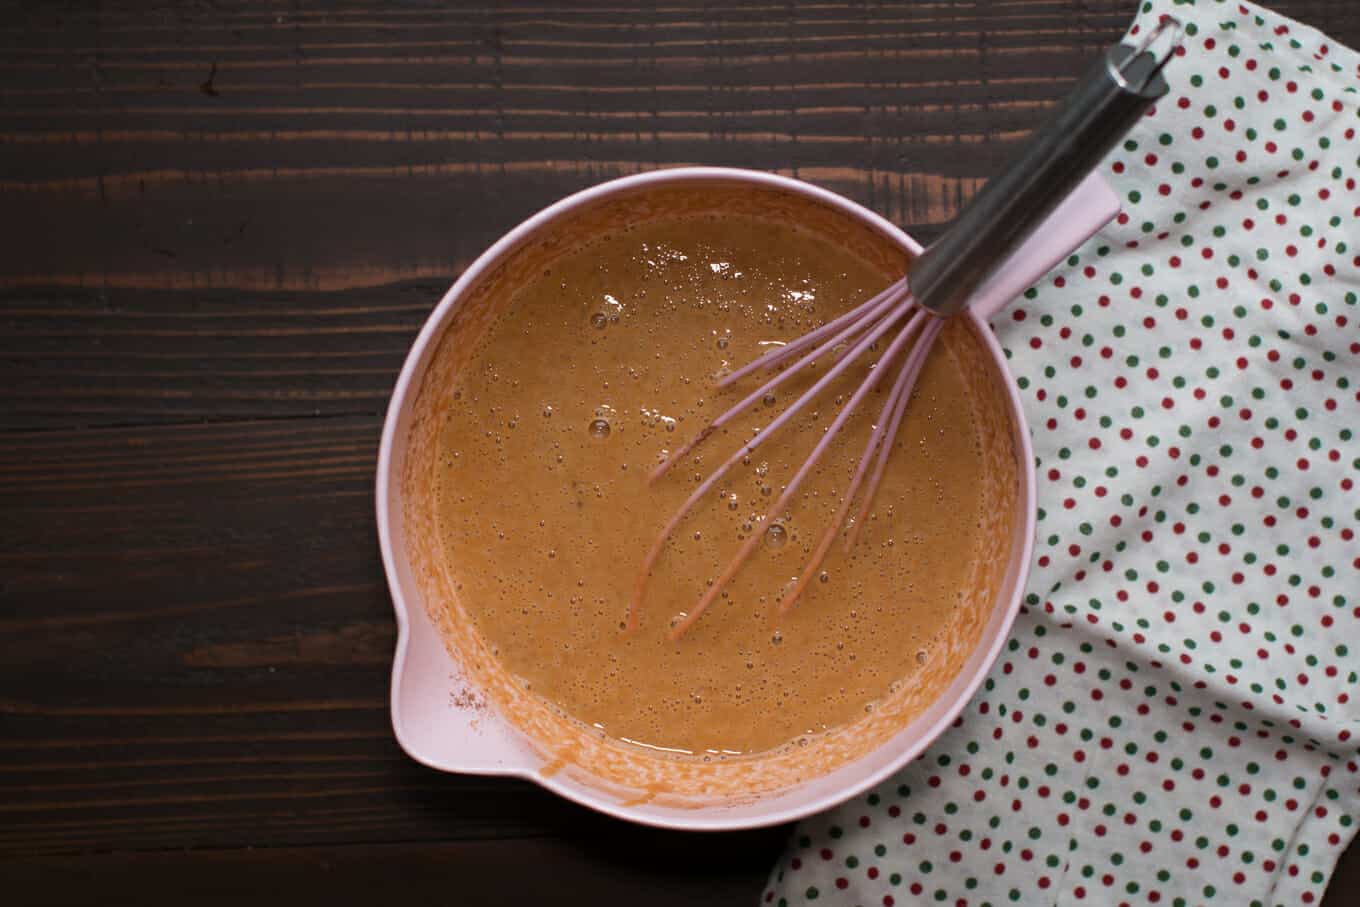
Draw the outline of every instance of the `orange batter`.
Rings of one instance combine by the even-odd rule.
[[[860,718],[913,672],[954,615],[981,546],[983,463],[976,409],[954,352],[966,339],[961,325],[945,329],[922,374],[876,501],[853,552],[834,547],[819,577],[790,614],[776,619],[777,602],[830,521],[890,384],[870,396],[774,531],[762,518],[844,400],[868,373],[868,363],[849,369],[844,381],[727,477],[676,533],[649,581],[637,632],[621,631],[628,600],[651,539],[698,482],[822,372],[814,369],[704,443],[690,459],[652,486],[646,477],[659,460],[759,382],[755,377],[722,394],[713,390],[716,377],[866,299],[895,278],[818,235],[752,215],[669,217],[611,234],[559,257],[549,270],[519,288],[449,388],[437,463],[439,538],[463,608],[496,659],[526,686],[574,720],[618,740],[674,753],[712,756],[758,753]],[[765,533],[765,543],[712,609],[678,642],[666,637],[671,620],[691,607],[749,533]]]

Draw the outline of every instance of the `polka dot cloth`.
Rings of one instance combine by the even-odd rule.
[[[1299,24],[1237,2],[1160,2],[1144,5],[1134,32],[1171,11],[1187,25],[1186,51],[1167,72],[1173,91],[1104,165],[1125,213],[996,320],[1034,431],[1041,486],[1035,571],[1012,638],[976,698],[934,747],[888,784],[801,825],[762,898],[770,904],[903,905],[1303,905],[1319,903],[1331,868],[1353,835],[1360,798],[1356,732],[1360,708],[1360,510],[1360,418],[1360,196],[1355,192],[1360,150],[1360,56]]]

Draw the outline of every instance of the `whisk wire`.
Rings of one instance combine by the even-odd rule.
[[[761,521],[761,526],[768,526],[776,515],[784,511],[794,498],[807,476],[816,466],[848,419],[854,414],[863,400],[878,384],[891,363],[898,357],[929,315],[918,309],[889,345],[867,378],[849,398],[777,500]],[[671,639],[677,639],[685,633],[721,593],[762,540],[762,533],[758,526],[748,537],[723,573],[709,586],[695,607],[670,629]],[[875,340],[915,308],[911,300],[905,300],[862,341]],[[835,371],[842,370],[850,364],[852,357],[848,356],[817,384],[823,386]],[[802,404],[816,394],[821,388],[816,385],[795,406]],[[792,407],[781,416],[781,420],[791,416]]]
[[[943,321],[933,318],[914,349],[899,379],[899,387],[885,440],[880,443],[877,459],[859,510],[850,524],[845,546],[847,552],[853,548],[864,525],[891,454],[892,447],[916,383],[924,366],[926,357],[943,327]]]
[[[852,340],[856,336],[871,328],[901,303],[902,295],[889,296],[886,292],[876,297],[877,303],[864,311],[858,319],[835,335],[814,348],[791,367],[780,372],[716,418],[690,440],[671,454],[651,473],[649,480],[654,482],[665,474],[715,431],[775,390],[784,382],[838,345]]]
[[[878,294],[847,312],[785,344],[760,356],[723,377],[718,383],[719,388],[724,388],[755,371],[772,368],[804,349],[816,344],[845,326],[853,324],[858,330],[867,326],[866,318],[869,313],[890,297],[899,297],[908,290],[907,277],[902,277]]]
[[[824,389],[835,380],[857,359],[912,310],[913,306],[904,296],[897,298],[897,307],[881,317],[841,360],[832,365],[826,373],[769,424],[762,429],[704,480],[686,500],[661,531],[644,560],[625,619],[625,630],[630,631],[636,628],[638,611],[646,583],[670,536],[689,512],[736,463],[753,452],[758,446],[786,425]],[[711,427],[702,432],[700,440],[713,432]],[[885,352],[884,363],[890,358]],[[668,462],[676,460],[673,454]],[[693,621],[686,621],[686,627]]]
[[[930,348],[943,325],[942,321],[931,318],[926,325],[907,359],[901,367],[874,429],[843,496],[838,510],[794,585],[780,600],[778,610],[781,615],[791,610],[818,571],[837,536],[846,525],[846,518],[871,461],[875,461],[875,468],[863,496],[860,512],[847,533],[845,552],[851,550],[871,506],[886,463],[890,456],[903,415]]]

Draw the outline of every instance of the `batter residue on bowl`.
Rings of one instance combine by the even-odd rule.
[[[983,464],[975,407],[954,350],[971,341],[963,325],[950,325],[933,352],[914,396],[886,477],[855,549],[848,556],[838,544],[794,612],[775,620],[776,602],[831,519],[887,391],[871,395],[791,509],[772,525],[761,518],[869,366],[855,367],[807,413],[734,471],[677,531],[649,583],[637,633],[620,629],[637,572],[652,538],[697,483],[825,369],[824,364],[701,445],[692,459],[652,486],[646,478],[659,459],[759,383],[751,380],[718,394],[714,378],[864,300],[894,279],[825,238],[775,221],[735,214],[664,218],[598,238],[558,258],[540,277],[520,287],[449,389],[436,466],[440,540],[464,609],[494,656],[522,683],[573,719],[621,741],[676,754],[735,756],[772,750],[864,716],[895,684],[906,682],[955,613],[981,543]],[[749,533],[763,533],[766,542],[716,605],[678,642],[666,637],[672,618],[691,607]]]

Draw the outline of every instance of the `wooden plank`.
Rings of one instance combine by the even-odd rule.
[[[211,289],[177,291],[46,289],[16,290],[0,297],[0,428],[16,429],[204,419],[223,420],[253,417],[366,415],[370,427],[383,412],[401,362],[420,325],[447,287],[429,280],[340,293],[250,293]],[[370,469],[377,438],[370,431],[328,467]]]
[[[28,907],[96,902],[105,905],[235,905],[260,896],[297,904],[368,905],[392,902],[394,889],[404,901],[472,906],[490,904],[645,904],[657,907],[703,904],[712,907],[751,907],[783,841],[783,830],[713,836],[640,830],[626,836],[447,843],[282,848],[254,851],[130,854],[28,860],[6,866],[6,890],[19,893]]]

